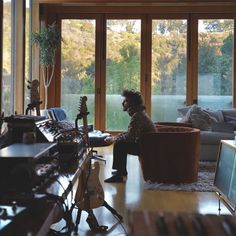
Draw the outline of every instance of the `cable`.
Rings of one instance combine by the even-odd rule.
[[[66,225],[59,230],[60,231],[52,230],[51,228],[51,232],[59,234],[61,234],[62,229],[63,230],[67,228],[68,230],[69,231],[71,225],[73,225],[72,217],[72,213],[73,209],[71,208],[69,208],[69,201],[67,195],[66,198],[67,205],[66,205],[64,200],[62,197],[56,196],[61,202],[64,206],[63,213],[64,216],[62,218],[66,221]],[[66,190],[60,181],[57,178],[56,182],[58,182],[64,191],[65,193],[66,191]],[[68,181],[70,186],[72,186],[72,182],[70,181]],[[52,194],[47,193],[49,197]],[[72,193],[72,198],[73,196],[73,191]],[[71,203],[73,206],[72,202],[71,200]],[[65,234],[66,236],[67,234]],[[69,232],[66,232],[67,233]],[[63,234],[65,233],[62,233]]]
[[[117,221],[122,228],[126,236],[127,234],[128,236],[128,233],[125,228],[123,224],[118,216],[111,212],[113,216]],[[120,235],[119,233],[118,235]],[[121,232],[121,234],[122,234],[122,233]]]
[[[62,188],[65,193],[66,191],[66,190],[62,184],[58,179],[56,179],[56,183],[57,181]],[[67,206],[69,206],[69,202],[67,197],[66,195]],[[63,199],[63,203],[64,201],[66,199]],[[65,206],[66,206],[66,205],[64,202]],[[61,196],[61,198],[62,198],[62,197]]]
[[[126,236],[127,234],[128,236],[128,233],[125,228],[121,221],[118,220],[119,225],[121,226]],[[115,218],[116,218],[116,217],[115,216]]]
[[[71,187],[71,204],[73,205],[72,201],[73,203],[73,188],[72,181],[70,179],[69,184]]]

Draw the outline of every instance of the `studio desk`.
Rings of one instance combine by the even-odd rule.
[[[90,161],[90,155],[86,152],[78,159],[68,163],[60,164],[58,167],[54,162],[54,154],[50,153],[55,147],[57,143],[42,143],[28,144],[16,143],[0,150],[0,166],[1,171],[0,178],[0,183],[1,187],[0,194],[0,235],[46,235],[51,225],[59,220],[61,211],[64,203],[69,208],[74,197],[77,187],[79,178],[81,174]],[[53,169],[50,174],[40,173],[49,167]],[[17,167],[13,172],[12,169],[15,166]],[[38,178],[40,175],[46,175],[43,177]],[[19,190],[24,188],[24,193]],[[44,169],[40,167],[44,164]],[[29,169],[33,167],[33,172]],[[9,173],[14,174],[9,177]],[[35,172],[37,176],[35,181]],[[51,158],[50,164],[48,164]],[[28,165],[30,162],[30,168]]]

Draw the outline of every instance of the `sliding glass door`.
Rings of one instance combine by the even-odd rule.
[[[142,92],[145,100],[146,107],[154,121],[175,121],[179,116],[177,109],[196,102],[202,107],[212,109],[232,107],[233,89],[233,74],[234,62],[233,58],[234,42],[234,19],[225,19],[201,18],[196,16],[190,17],[183,14],[168,17],[161,15],[151,15],[147,18],[140,15],[127,15],[123,17],[117,14],[98,14],[86,19],[79,15],[77,19],[62,19],[61,24],[63,42],[61,50],[61,106],[67,110],[71,121],[74,121],[79,109],[79,98],[85,94],[88,98],[88,123],[97,124],[95,128],[112,132],[126,130],[130,119],[127,113],[123,112],[121,92],[125,89],[134,89]]]
[[[233,57],[234,34],[234,19],[199,19],[198,22],[198,104],[203,107],[213,109],[232,108],[232,93],[233,71],[233,63],[234,55]]]
[[[151,112],[153,120],[162,121],[175,121],[178,116],[177,108],[184,106],[186,99],[186,85],[187,73],[186,69],[187,53],[187,20],[183,19],[152,19],[152,50],[151,85]]]
[[[88,124],[94,124],[94,118],[95,82],[95,43],[96,19],[64,19],[61,24],[62,26],[62,39],[63,39],[61,51],[61,105],[67,112],[71,121],[74,121],[77,115],[80,111],[80,97],[87,96],[87,108],[89,113],[88,118]]]
[[[106,43],[107,41],[106,48],[107,52],[106,61],[106,130],[123,130],[127,129],[129,119],[127,113],[123,112],[122,107],[122,99],[121,94],[124,89],[132,89],[140,91],[140,66],[141,58],[140,60],[141,34],[141,19],[108,19],[106,22]]]
[[[13,89],[13,77],[12,73],[13,63],[12,57],[13,59],[12,49],[13,45],[14,45],[12,36],[14,31],[13,31],[12,27],[13,9],[13,2],[10,0],[4,0],[3,3],[3,36],[2,34],[3,42],[3,52],[2,50],[3,55],[2,66],[3,64],[2,77],[2,113],[3,111],[5,116],[10,115],[13,113],[13,105],[14,107],[13,99],[14,93],[12,93]]]
[[[31,52],[31,43],[30,39],[31,29],[31,14],[32,8],[31,10],[32,4],[32,0],[25,0],[25,79],[24,83],[25,85],[24,107],[25,109],[30,102],[30,91],[27,87],[28,83],[28,81],[30,81],[32,77],[32,73]]]

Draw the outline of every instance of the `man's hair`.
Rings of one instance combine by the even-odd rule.
[[[132,106],[139,106],[143,108],[144,110],[145,108],[143,98],[140,92],[133,90],[123,90],[122,95],[124,97],[129,101]]]

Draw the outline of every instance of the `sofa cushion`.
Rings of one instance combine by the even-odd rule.
[[[222,110],[223,115],[224,117],[224,121],[233,125],[235,130],[236,130],[236,109],[231,108],[233,109],[228,109]]]
[[[213,117],[219,122],[224,122],[224,116],[221,110],[216,110],[216,111],[209,109],[205,109],[201,108],[204,112],[208,113],[211,117]],[[178,108],[177,110],[179,114],[183,117],[185,117],[190,109],[195,106],[198,106],[194,104],[195,105],[187,106],[182,108]]]
[[[208,145],[214,145],[219,144],[221,140],[234,139],[234,133],[222,132],[203,131],[201,131],[200,134],[201,139],[201,144]]]
[[[193,127],[202,130],[211,130],[211,127],[212,123],[217,122],[217,120],[216,118],[212,116],[200,107],[196,105],[192,105],[190,109],[188,111],[183,120],[185,122],[191,122]]]
[[[216,122],[212,124],[212,131],[217,132],[224,132],[233,133],[234,131],[234,125],[230,123],[224,122]]]
[[[216,118],[217,122],[224,122],[224,118],[223,114],[221,110],[217,110],[215,111],[208,109],[207,109],[203,111],[207,112],[211,117],[212,117]]]
[[[221,110],[223,114],[224,118],[225,116],[236,117],[236,108],[232,108],[230,109],[223,109]]]
[[[186,116],[187,113],[192,106],[185,106],[187,107],[178,108],[177,110],[179,114],[183,117]]]

